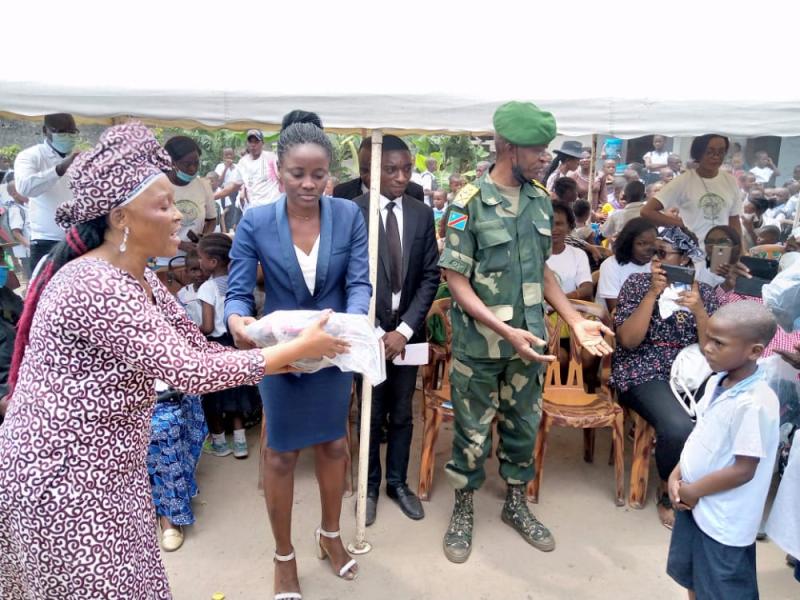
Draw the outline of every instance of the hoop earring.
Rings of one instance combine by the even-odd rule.
[[[127,243],[129,235],[129,229],[127,226],[124,228],[123,239],[123,240],[119,247],[119,249],[120,253],[125,253],[127,249]]]

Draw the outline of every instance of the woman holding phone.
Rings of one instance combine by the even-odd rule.
[[[694,281],[690,287],[682,286],[682,292],[671,285],[663,266],[680,267],[690,266],[692,260],[703,257],[696,238],[687,229],[670,227],[663,230],[656,241],[656,252],[652,262],[651,273],[636,273],[630,276],[621,290],[614,318],[618,343],[612,359],[612,385],[618,390],[620,404],[630,407],[656,429],[656,460],[660,478],[658,510],[661,521],[668,528],[672,527],[674,516],[666,489],[666,481],[677,463],[685,441],[694,425],[686,411],[680,407],[669,386],[670,371],[675,358],[682,349],[694,343],[703,342],[708,317],[719,307],[713,289],[708,285]]]

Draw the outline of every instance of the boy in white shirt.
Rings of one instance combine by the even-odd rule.
[[[710,367],[716,374],[709,379],[704,396],[697,407],[697,424],[684,445],[679,464],[670,476],[668,486],[670,498],[677,512],[668,558],[667,573],[688,590],[690,599],[758,598],[755,558],[755,541],[769,488],[779,439],[779,402],[757,365],[757,360],[776,332],[777,321],[767,308],[755,302],[743,301],[723,306],[709,319],[702,346]]]

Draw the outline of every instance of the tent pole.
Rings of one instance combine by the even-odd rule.
[[[597,134],[592,134],[591,151],[591,158],[588,191],[588,201],[594,213],[596,209],[593,203],[593,186],[596,175],[596,161],[597,139]],[[598,205],[600,201],[598,198]]]
[[[347,545],[351,554],[365,554],[371,550],[371,545],[366,539],[366,503],[372,398],[373,387],[366,377],[363,382],[360,427],[356,524],[357,528],[355,541]],[[379,218],[382,147],[383,134],[381,130],[373,130],[370,175],[369,237],[368,239],[370,280],[373,290],[369,308],[368,319],[371,324],[375,323],[378,252]]]

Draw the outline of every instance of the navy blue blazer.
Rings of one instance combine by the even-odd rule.
[[[321,212],[320,240],[314,294],[309,294],[293,245],[286,207],[287,201],[284,193],[275,203],[252,208],[246,211],[237,228],[230,256],[231,260],[225,306],[225,324],[231,315],[255,316],[254,291],[256,285],[257,267],[260,263],[264,273],[266,298],[264,312],[268,314],[276,310],[293,310],[297,309],[320,310],[325,309],[356,314],[367,314],[372,291],[369,279],[367,230],[359,207],[351,201],[324,195],[320,200]]]

